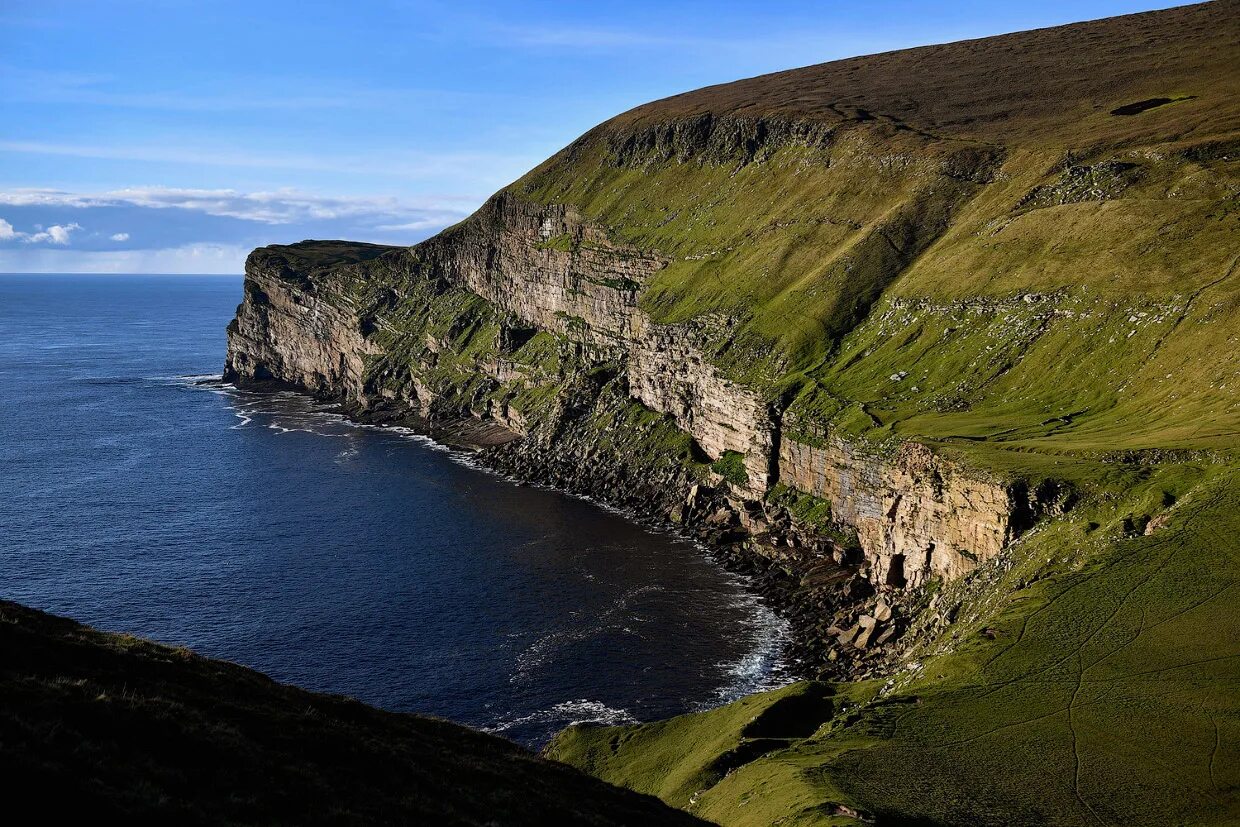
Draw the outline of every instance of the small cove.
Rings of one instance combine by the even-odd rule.
[[[134,633],[239,662],[308,688],[348,694],[386,708],[438,715],[536,745],[570,722],[650,720],[709,705],[779,682],[783,625],[744,585],[683,540],[649,530],[597,505],[537,487],[519,486],[470,466],[467,454],[455,453],[407,431],[355,426],[325,405],[298,394],[255,394],[198,384],[222,363],[225,326],[240,295],[239,277],[3,276],[0,281],[3,476],[0,482],[0,595],[111,630]]]

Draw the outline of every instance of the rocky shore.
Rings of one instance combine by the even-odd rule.
[[[797,528],[795,518],[782,505],[754,504],[757,513],[740,515],[724,491],[693,485],[679,512],[667,510],[661,492],[638,486],[615,471],[598,473],[569,462],[549,462],[514,443],[478,450],[479,463],[516,481],[537,483],[612,504],[617,503],[616,490],[629,491],[621,506],[637,521],[677,533],[700,544],[708,555],[728,570],[743,576],[748,586],[789,623],[789,638],[783,655],[796,678],[842,680],[870,677],[892,654],[914,605],[909,596],[887,591],[880,595],[868,578],[859,548]],[[744,526],[762,522],[767,528],[756,535]]]
[[[1054,503],[1053,490],[982,476],[915,443],[865,444],[839,437],[800,403],[771,402],[712,363],[708,351],[732,332],[729,320],[706,316],[686,324],[656,324],[636,303],[636,286],[667,263],[618,243],[575,211],[539,206],[505,190],[465,223],[413,249],[321,241],[255,250],[247,263],[245,297],[229,330],[227,381],[298,388],[339,403],[352,418],[373,423],[401,424],[449,443],[476,446],[481,464],[521,481],[537,482],[606,503],[705,543],[722,563],[744,574],[794,628],[790,657],[802,677],[851,679],[871,674],[898,652],[900,636],[925,585],[958,579],[999,553]]]
[[[689,483],[689,494],[679,508],[667,508],[667,490],[678,490],[686,481],[676,476],[662,481],[632,478],[619,469],[596,468],[572,460],[580,447],[568,442],[549,454],[522,444],[522,436],[497,423],[475,419],[432,421],[396,405],[365,407],[341,403],[339,412],[358,422],[379,426],[400,426],[432,438],[445,445],[470,452],[478,465],[518,484],[538,484],[620,508],[635,522],[694,541],[715,563],[736,574],[787,623],[789,633],[781,656],[790,677],[799,679],[848,680],[875,676],[896,654],[900,637],[916,605],[908,596],[886,590],[881,595],[868,578],[861,551],[843,535],[831,539],[799,527],[796,518],[782,505],[756,502],[754,513],[739,514],[725,489]],[[234,380],[250,391],[303,390],[282,382],[270,380]],[[756,534],[746,527],[760,524],[767,528]]]

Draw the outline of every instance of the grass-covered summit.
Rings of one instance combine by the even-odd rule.
[[[671,259],[645,286],[639,302],[658,322],[679,322],[719,313],[737,323],[713,342],[715,363],[807,420],[853,432],[1027,451],[1230,447],[1240,426],[1237,398],[1237,201],[1240,146],[1240,4],[1220,2],[835,62],[698,90],[639,107],[595,128],[512,186],[512,193],[543,203],[571,204],[622,242]]]

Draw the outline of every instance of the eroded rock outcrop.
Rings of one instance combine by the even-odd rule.
[[[673,416],[678,425],[691,434],[709,457],[717,460],[729,451],[742,455],[748,481],[739,486],[746,492],[759,497],[765,492],[771,479],[775,426],[770,407],[758,393],[726,377],[708,361],[700,344],[700,327],[692,325],[660,326],[643,320],[634,327],[636,334],[630,344],[627,363],[631,390],[634,396],[650,408]]]
[[[865,452],[842,440],[833,439],[816,446],[785,438],[780,446],[779,473],[782,482],[830,502],[832,517],[856,530],[859,542],[872,567],[872,580],[879,585],[900,588],[919,586],[934,576],[953,580],[998,554],[1017,533],[1018,492],[1009,486],[971,475],[917,443],[904,443],[891,458]]]
[[[238,379],[282,382],[322,394],[337,396],[353,402],[362,400],[365,359],[379,352],[377,346],[364,334],[358,310],[347,295],[330,291],[330,281],[307,278],[290,267],[284,258],[267,250],[258,250],[247,261],[244,299],[229,327],[225,375],[230,380]],[[380,253],[386,249],[376,246],[368,252]]]
[[[454,283],[463,286],[533,326],[570,337],[609,353],[622,352],[633,335],[634,319],[639,316],[636,294],[647,277],[667,263],[662,257],[611,242],[605,230],[593,225],[571,208],[559,205],[539,206],[506,191],[489,200],[470,221],[449,230],[417,248],[419,257]]]
[[[665,258],[611,242],[607,233],[571,209],[556,205],[540,207],[506,191],[490,201],[470,224],[424,244],[425,255],[438,262],[449,279],[464,286],[536,328],[557,333],[587,346],[586,361],[617,358],[625,362],[632,396],[651,409],[672,416],[712,460],[731,450],[743,455],[751,483],[749,490],[759,497],[766,488],[773,442],[771,417],[760,395],[723,376],[710,362],[704,350],[704,324],[658,325],[636,305],[639,290],[649,277],[668,263]]]

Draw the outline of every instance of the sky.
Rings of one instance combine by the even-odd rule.
[[[256,246],[322,237],[410,245],[465,217],[487,197],[598,122],[644,102],[707,85],[840,58],[1167,7],[1174,1],[1098,0],[759,2],[648,0],[577,2],[496,2],[185,0],[0,0],[0,272],[241,273],[245,255]]]

